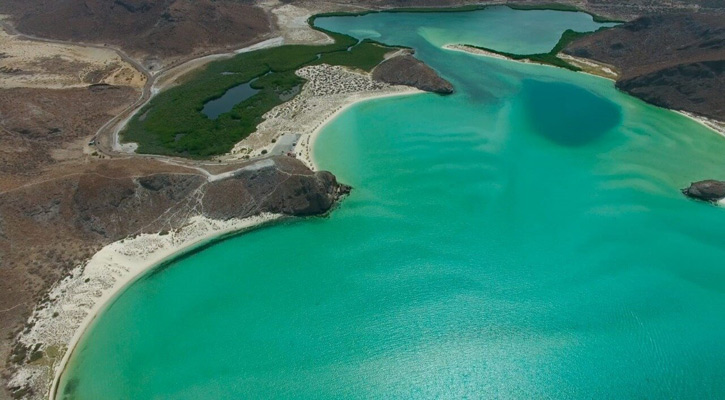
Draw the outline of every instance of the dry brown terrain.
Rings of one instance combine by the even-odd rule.
[[[664,107],[691,112],[705,117],[725,121],[725,37],[725,13],[713,11],[709,13],[669,14],[642,17],[615,28],[581,38],[570,44],[563,52],[579,57],[587,58],[615,66],[619,71],[618,88],[653,104]]]
[[[41,168],[57,163],[87,158],[83,151],[89,140],[100,126],[138,98],[140,92],[135,88],[114,86],[96,86],[92,87],[54,90],[30,88],[19,88],[0,90],[0,142],[4,143],[0,151],[0,189],[7,186],[3,181],[9,179],[8,175],[24,177],[42,174]]]
[[[73,232],[72,210],[60,211],[60,200],[78,190],[78,179],[89,170],[105,173],[112,168],[116,174],[128,167],[143,168],[139,163],[102,161],[82,150],[98,128],[114,115],[129,106],[140,94],[136,87],[102,86],[60,89],[16,88],[0,90],[0,164],[0,294],[0,351],[0,371],[6,376],[10,349],[15,335],[43,294],[74,265],[93,254],[101,242],[86,240]],[[4,383],[0,392],[0,399],[10,398]],[[154,170],[161,169],[159,165],[154,165]],[[106,190],[99,186],[98,191]]]
[[[328,211],[339,197],[347,192],[347,187],[338,185],[333,175],[327,172],[312,172],[301,162],[291,157],[282,156],[259,162],[249,162],[250,167],[228,178],[210,182],[205,175],[194,169],[175,166],[149,159],[108,160],[56,167],[52,174],[0,193],[0,252],[3,266],[0,270],[0,311],[0,336],[12,339],[25,327],[24,321],[35,305],[41,302],[50,288],[76,266],[80,265],[103,246],[129,236],[145,233],[155,233],[178,229],[196,215],[214,219],[244,218],[264,212],[292,215],[315,215]],[[6,372],[18,364],[36,362],[51,355],[34,353],[31,349],[12,344],[12,340],[2,340],[0,350],[5,356],[0,362],[0,368]],[[28,393],[29,388],[21,386],[10,388],[16,395]]]
[[[26,40],[0,29],[0,88],[14,88],[18,87],[47,89],[52,88],[86,87],[91,84],[102,83],[142,88],[146,81],[146,77],[112,50],[108,49],[77,46]]]
[[[221,50],[230,46],[243,47],[240,45],[253,41],[270,32],[270,22],[265,12],[250,1],[240,0],[92,0],[4,0],[0,5],[0,13],[10,15],[14,24],[20,32],[45,38],[101,44],[105,43],[117,46],[151,66],[162,60],[188,56],[197,51]]]
[[[61,42],[46,42],[3,32],[0,37],[4,52],[0,62],[0,109],[0,244],[0,360],[0,399],[21,398],[28,394],[25,387],[6,388],[8,374],[17,363],[36,362],[39,355],[13,343],[31,312],[55,284],[106,244],[137,233],[162,231],[177,228],[192,216],[200,213],[199,200],[208,218],[243,217],[265,211],[305,215],[325,211],[339,194],[333,176],[313,174],[297,160],[283,159],[270,168],[250,172],[236,179],[207,184],[207,176],[198,170],[149,159],[110,159],[96,153],[87,143],[105,123],[139,100],[142,88],[148,94],[147,71],[124,53],[101,46],[76,46]],[[137,40],[159,49],[159,53],[148,53],[131,38],[107,32],[122,42],[119,46],[149,59],[156,57],[193,57],[198,45],[205,52],[213,52],[220,44],[259,40],[258,34],[236,29],[206,43],[204,35],[217,35],[213,29],[244,25],[234,19],[239,10],[249,10],[249,5],[227,2],[232,18],[223,17],[220,25],[211,24],[218,18],[207,12],[208,22],[181,22],[170,30],[183,30],[175,36],[160,28]],[[190,2],[177,2],[170,10],[184,20],[198,18]],[[91,24],[86,32],[64,38],[62,29],[51,36],[61,39],[90,40],[92,35],[105,34]],[[248,17],[268,28],[267,15],[255,8]],[[152,40],[155,34],[177,46],[166,47]],[[213,173],[240,167],[236,165],[207,168]],[[34,6],[15,2],[32,14]]]
[[[374,8],[444,6],[467,4],[546,4],[552,1],[384,0],[348,0],[326,1],[300,0],[6,0],[0,1],[0,14],[7,14],[18,31],[32,36],[101,45],[80,47],[59,43],[43,43],[0,33],[0,130],[0,247],[0,373],[6,378],[9,365],[27,362],[35,356],[31,350],[14,346],[14,339],[35,306],[43,299],[49,288],[103,245],[138,232],[158,232],[177,227],[197,211],[198,200],[205,202],[205,211],[212,218],[249,215],[262,210],[306,214],[328,209],[339,188],[328,175],[315,175],[292,160],[283,159],[274,166],[233,181],[227,180],[211,186],[199,170],[144,158],[102,159],[85,145],[108,120],[137,102],[142,88],[148,93],[147,72],[136,61],[153,70],[206,54],[234,49],[280,34],[293,41],[326,40],[304,26],[308,13]],[[687,11],[704,15],[725,6],[721,0],[668,1],[636,0],[560,0],[603,16],[626,19],[652,14]],[[651,73],[712,61],[696,56],[707,41],[689,49],[658,48],[647,53],[655,59],[632,57],[629,64],[621,63],[622,70],[633,71],[631,79],[646,78]],[[622,38],[623,45],[640,41],[642,30]],[[4,379],[0,379],[0,399],[12,398]],[[686,30],[688,25],[675,24],[671,29]],[[671,62],[678,57],[685,57],[689,63]],[[616,44],[602,39],[602,48]],[[280,15],[279,26],[270,19]],[[253,178],[262,184],[248,185]],[[105,82],[112,86],[89,86]],[[219,166],[220,172],[233,167]],[[264,197],[274,191],[278,196]],[[124,58],[126,52],[135,59]]]

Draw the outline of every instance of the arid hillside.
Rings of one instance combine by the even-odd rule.
[[[581,38],[570,44],[563,52],[579,57],[588,58],[614,66],[621,73],[616,87],[633,95],[659,106],[692,112],[707,117],[725,121],[725,32],[725,13],[706,13],[671,14],[642,17],[612,29]]]
[[[58,163],[87,158],[83,149],[99,127],[138,98],[140,92],[132,87],[99,85],[86,88],[50,89],[20,88],[0,90],[0,142],[4,143],[0,148],[0,189],[6,186],[5,181],[12,179],[23,179],[43,173],[42,168]]]
[[[270,22],[264,10],[254,6],[252,1],[237,0],[59,0],[6,0],[0,3],[0,14],[8,14],[19,32],[46,38],[102,44],[106,43],[118,46],[130,54],[143,59],[163,59],[190,55],[198,50],[223,49],[231,45],[239,47],[270,32]]]
[[[88,144],[100,128],[148,95],[159,70],[209,53],[226,52],[281,34],[290,43],[325,42],[330,39],[306,25],[307,16],[321,12],[408,7],[435,7],[474,4],[518,4],[539,6],[553,3],[549,0],[330,0],[0,0],[0,15],[7,15],[7,33],[0,33],[0,161],[0,399],[23,398],[25,386],[7,387],[9,373],[19,365],[46,361],[52,356],[17,345],[17,333],[25,328],[32,310],[46,298],[49,289],[104,245],[140,232],[162,232],[182,226],[194,214],[217,219],[248,216],[263,211],[308,215],[325,211],[346,188],[337,184],[331,174],[315,174],[292,158],[280,158],[264,168],[253,168],[233,178],[209,182],[203,171],[174,160],[158,160],[137,157],[112,159]],[[634,22],[578,40],[565,51],[613,65],[622,73],[617,87],[650,102],[725,120],[724,72],[725,68],[725,0],[558,0],[562,4],[575,7],[600,15]],[[204,166],[213,174],[251,165],[247,164]],[[52,40],[44,42],[13,34],[15,29],[23,34]],[[98,46],[78,46],[58,41],[81,42]]]
[[[438,7],[479,4],[510,4],[530,6],[545,6],[555,4],[576,7],[603,16],[625,20],[630,20],[640,16],[677,11],[684,12],[706,12],[717,9],[723,9],[725,5],[722,0],[672,0],[668,1],[650,0],[560,0],[556,1],[546,0],[453,0],[337,0],[329,2],[318,2],[320,3],[335,4],[339,7],[344,5],[351,6],[363,6],[382,9],[386,8],[419,7]],[[286,3],[311,5],[316,0],[290,0]]]
[[[44,297],[52,286],[105,245],[124,238],[144,233],[166,232],[182,228],[192,217],[201,216],[223,221],[233,218],[244,218],[264,212],[300,216],[321,214],[329,210],[338,199],[349,191],[348,187],[339,184],[330,172],[312,172],[302,162],[291,157],[280,156],[252,162],[233,175],[210,182],[205,175],[194,169],[175,166],[149,159],[103,160],[88,164],[57,168],[54,173],[0,193],[0,294],[0,337],[11,339],[28,326],[25,322],[29,313]],[[38,352],[3,339],[0,343],[0,370],[7,376],[17,365],[52,363],[57,355]],[[30,393],[30,382],[8,388],[13,397],[19,398]]]

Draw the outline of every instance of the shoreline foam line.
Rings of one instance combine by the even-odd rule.
[[[419,90],[413,90],[404,92],[388,93],[364,93],[352,96],[342,103],[333,113],[329,115],[310,133],[304,136],[309,138],[308,150],[309,149],[308,159],[300,159],[314,171],[318,171],[319,167],[314,157],[314,145],[318,138],[324,128],[340,115],[352,107],[356,105],[375,100],[387,98],[400,97],[408,96],[418,94],[427,93]]]
[[[73,273],[71,279],[62,281],[53,291],[69,284],[81,282],[91,285],[98,282],[84,281],[99,275],[104,275],[112,280],[111,286],[102,289],[99,297],[90,299],[91,291],[85,291],[86,300],[91,300],[93,304],[79,325],[74,328],[74,333],[60,362],[51,366],[52,381],[48,395],[49,400],[55,400],[60,382],[71,357],[84,335],[103,309],[135,282],[156,268],[218,241],[251,231],[282,219],[282,215],[265,213],[257,216],[226,221],[215,221],[202,216],[193,217],[190,224],[166,235],[156,234],[143,234],[131,239],[127,239],[111,243],[95,254],[85,266],[77,267],[83,271],[77,276]],[[74,296],[69,295],[67,299],[71,304],[62,301],[56,302],[55,307],[79,305],[72,302]],[[70,325],[74,324],[73,320],[67,318],[66,323]],[[134,252],[136,246],[147,250]],[[83,293],[77,293],[81,298]],[[114,271],[117,275],[114,280]]]

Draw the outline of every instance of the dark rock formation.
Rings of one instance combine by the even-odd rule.
[[[689,111],[703,116],[720,120],[725,120],[725,59],[721,60],[698,62],[678,65],[628,79],[621,79],[615,84],[619,89],[641,99],[658,106],[671,109]]]
[[[725,181],[707,180],[695,182],[681,192],[687,196],[695,199],[714,203],[725,198]]]
[[[614,66],[620,73],[618,88],[653,104],[672,109],[688,111],[703,116],[725,121],[725,64],[725,12],[670,14],[642,17],[617,27],[577,39],[564,49],[564,53],[593,60]]]
[[[454,92],[452,84],[439,76],[437,72],[411,55],[401,55],[389,59],[383,62],[374,69],[372,75],[374,80],[394,85],[402,85],[411,86],[424,91],[432,92],[446,95]]]
[[[217,219],[226,219],[243,215],[248,216],[266,212],[298,216],[320,215],[328,211],[338,199],[351,191],[349,187],[338,183],[333,175],[327,171],[313,172],[296,159],[284,156],[279,156],[259,161],[235,173],[234,177],[208,184],[201,200],[205,216]]]

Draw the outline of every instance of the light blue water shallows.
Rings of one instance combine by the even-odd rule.
[[[526,52],[551,48],[565,28],[596,29],[586,14],[494,8],[471,13],[385,14],[318,20],[322,27],[416,48],[418,55],[453,82],[458,92],[449,98],[428,94],[372,101],[354,106],[326,127],[315,150],[319,163],[356,189],[330,217],[293,221],[227,240],[174,263],[132,285],[96,321],[73,356],[59,391],[71,399],[253,399],[264,398],[355,399],[430,398],[577,399],[706,399],[725,398],[725,210],[685,199],[678,191],[693,179],[724,178],[724,139],[677,114],[649,106],[616,91],[610,81],[553,68],[496,60],[440,49],[441,44],[458,41]]]

